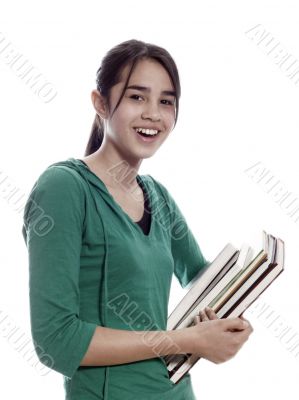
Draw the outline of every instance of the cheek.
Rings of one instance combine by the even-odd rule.
[[[162,117],[164,122],[167,127],[172,128],[174,124],[175,120],[175,110],[173,109],[168,109],[170,110],[166,110],[162,113]]]
[[[135,114],[132,109],[127,108],[125,109],[119,109],[114,115],[111,121],[111,126],[117,131],[121,131],[131,126],[132,122],[136,117],[136,112],[135,110]]]
[[[136,120],[137,117],[139,117],[139,112],[136,106],[135,107],[131,105],[126,104],[126,106],[121,107],[120,105],[117,115],[118,124],[129,124],[133,121]]]

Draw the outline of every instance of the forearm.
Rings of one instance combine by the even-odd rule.
[[[180,354],[185,352],[186,340],[186,329],[166,331],[135,331],[114,329],[98,326],[96,329],[87,351],[81,362],[80,366],[102,366],[128,363],[141,360],[149,359],[170,354]]]

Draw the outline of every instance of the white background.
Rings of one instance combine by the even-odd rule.
[[[297,1],[188,1],[131,1],[127,2],[71,1],[24,2],[12,0],[1,5],[0,32],[57,90],[57,96],[49,103],[43,102],[12,70],[0,53],[0,129],[1,133],[0,162],[1,176],[24,197],[17,205],[7,199],[7,185],[0,183],[1,245],[0,310],[1,398],[63,399],[62,376],[53,371],[43,377],[7,339],[8,325],[30,338],[27,251],[21,234],[22,220],[21,206],[38,176],[51,163],[71,157],[82,158],[94,116],[90,93],[95,86],[95,74],[105,53],[117,43],[134,38],[165,47],[174,57],[180,73],[182,92],[178,125],[153,158],[144,160],[140,174],[150,174],[165,184],[184,214],[206,257],[211,261],[229,241],[237,247],[246,241],[258,252],[262,245],[262,229],[285,240],[286,250],[285,271],[259,299],[272,311],[267,320],[249,309],[245,314],[255,328],[253,333],[237,355],[228,362],[217,365],[201,359],[191,371],[193,386],[198,399],[224,398],[249,400],[253,398],[294,399],[298,397],[298,346],[292,353],[269,326],[269,321],[291,328],[297,341],[299,336],[297,254],[299,225],[275,200],[274,194],[245,171],[256,163],[263,165],[273,177],[272,182],[278,181],[295,198],[299,197],[298,162],[298,111],[299,83],[289,77],[247,32],[259,24],[295,59],[299,58],[299,7]],[[169,312],[185,292],[174,278],[169,305]]]

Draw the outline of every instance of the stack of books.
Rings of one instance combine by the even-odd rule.
[[[284,269],[285,254],[283,241],[263,231],[263,248],[253,259],[252,248],[246,244],[242,245],[240,251],[229,242],[212,262],[192,281],[187,293],[169,316],[167,322],[167,330],[180,329],[194,325],[194,317],[198,315],[201,310],[208,306],[213,309],[219,318],[238,317],[247,309]],[[197,354],[178,354],[164,356],[171,381],[177,384],[200,358]]]

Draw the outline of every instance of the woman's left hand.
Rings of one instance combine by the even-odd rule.
[[[201,322],[207,321],[210,320],[214,320],[219,319],[219,318],[215,312],[214,311],[214,310],[208,307],[206,307],[206,308],[200,311],[199,314],[200,315],[195,316],[194,319],[195,324]]]

